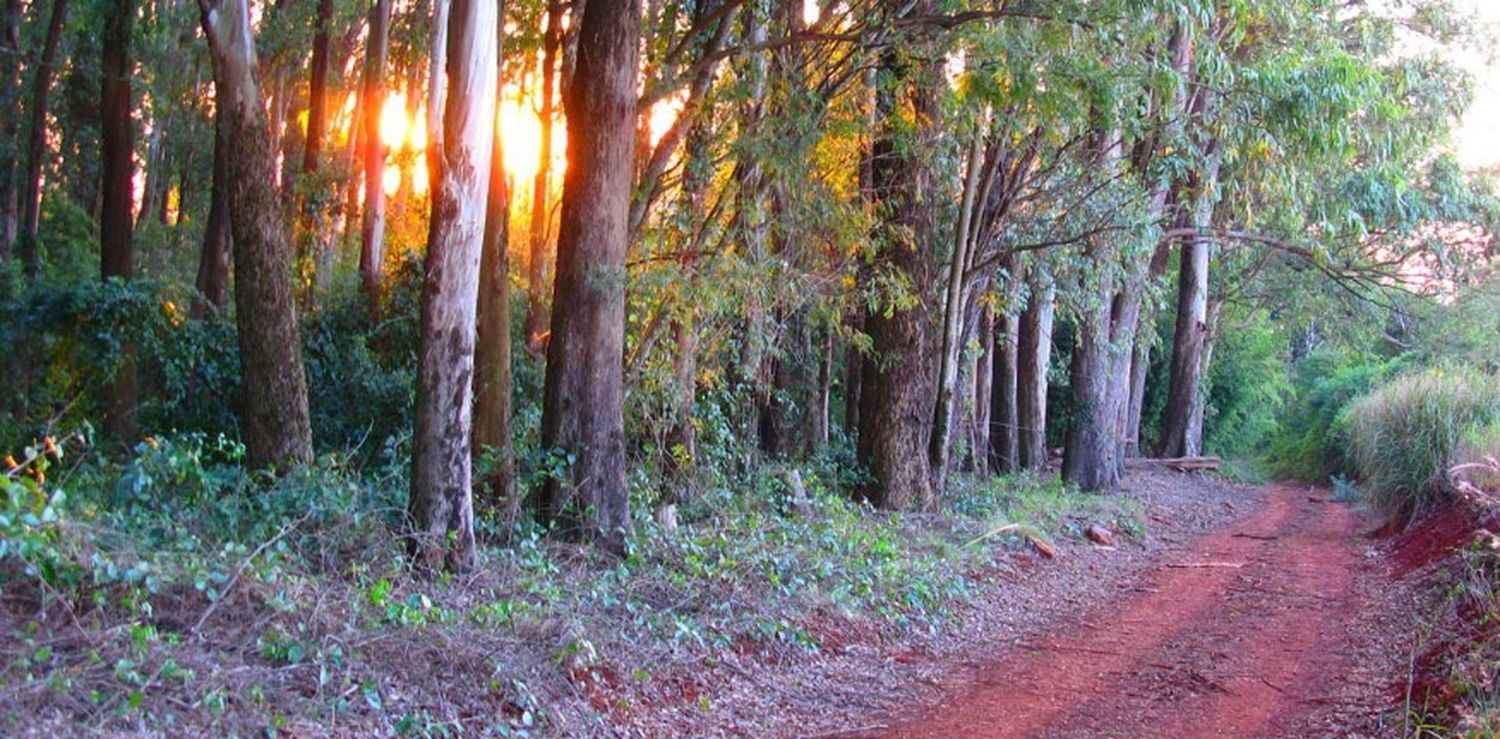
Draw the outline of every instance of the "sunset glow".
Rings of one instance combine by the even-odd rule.
[[[387,97],[381,111],[379,123],[379,133],[381,141],[388,149],[399,149],[404,144],[409,123],[409,119],[406,113],[406,96],[400,92]]]
[[[382,179],[382,188],[388,198],[395,195],[399,190],[401,179],[401,172],[399,166],[395,164],[387,164],[383,172]]]
[[[818,22],[820,15],[820,11],[817,0],[804,0],[802,11],[802,19],[805,25],[811,26]]]
[[[429,142],[425,107],[419,106],[414,112],[409,108],[407,94],[397,92],[389,95],[380,108],[379,135],[391,158],[382,174],[382,188],[392,197],[401,190],[402,181],[409,179],[415,195],[424,195],[428,187],[428,172],[424,154]],[[539,170],[541,162],[542,126],[537,110],[539,103],[535,100],[522,98],[520,90],[508,84],[503,90],[497,118],[497,131],[507,174],[519,182],[529,185]],[[654,145],[669,131],[686,105],[686,92],[682,91],[658,102],[651,108],[647,120],[650,142]],[[550,170],[557,175],[567,169],[567,132],[565,118],[559,113],[553,122]],[[393,156],[403,153],[407,155],[397,162]],[[562,182],[559,175],[553,183]]]
[[[539,168],[541,153],[541,123],[530,102],[519,99],[516,90],[508,86],[503,93],[498,116],[498,132],[503,149],[504,165],[507,172],[518,180],[529,182],[536,174]],[[559,123],[553,127],[551,168],[555,172],[563,171],[566,166],[566,127]]]

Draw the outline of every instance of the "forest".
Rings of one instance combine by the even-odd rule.
[[[1500,728],[1500,342],[1500,142],[1473,132],[1490,86],[1500,15],[1460,0],[0,0],[0,733],[20,735],[978,736],[1191,734],[1210,720],[1227,736],[1269,735],[1204,702],[1160,715],[1120,697],[1113,730],[999,701],[1004,720],[926,713],[911,670],[956,675],[953,659],[988,660],[1074,683],[1063,649],[1015,660],[978,636],[1030,624],[1055,636],[1177,603],[1229,608],[1235,571],[1305,595],[1250,603],[1266,618],[1222,635],[1261,633],[1346,662],[1300,661],[1244,690],[1183,661],[1192,694],[1313,698],[1271,714],[1390,736],[1489,735]],[[1322,619],[1382,627],[1391,648],[1303,641]],[[1355,710],[1314,688],[1386,659]],[[1331,580],[1296,580],[1299,565]]]

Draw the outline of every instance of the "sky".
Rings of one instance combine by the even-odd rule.
[[[1500,166],[1500,49],[1449,50],[1450,57],[1474,76],[1475,86],[1475,98],[1454,136],[1454,145],[1461,162],[1469,169]],[[1500,28],[1500,0],[1458,0],[1456,4],[1476,12],[1481,21],[1494,27]]]

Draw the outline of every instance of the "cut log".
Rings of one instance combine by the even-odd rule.
[[[1222,468],[1222,460],[1218,457],[1177,457],[1173,458],[1132,458],[1127,460],[1127,468],[1139,469],[1164,468],[1180,472],[1206,471],[1219,472]]]
[[[1026,533],[1025,537],[1027,541],[1039,555],[1047,559],[1055,559],[1057,555],[1057,549],[1039,537]]]
[[[1115,542],[1114,534],[1107,528],[1091,523],[1085,531],[1086,537],[1091,541],[1099,546],[1110,547],[1114,546]]]

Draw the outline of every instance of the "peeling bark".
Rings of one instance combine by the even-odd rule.
[[[443,133],[430,157],[434,164],[430,223],[424,268],[413,446],[410,511],[415,526],[414,551],[418,565],[428,569],[466,570],[474,564],[471,439],[476,327],[481,255],[485,244],[497,89],[497,4],[492,0],[453,0],[447,15],[445,79],[433,81],[441,87]]]

